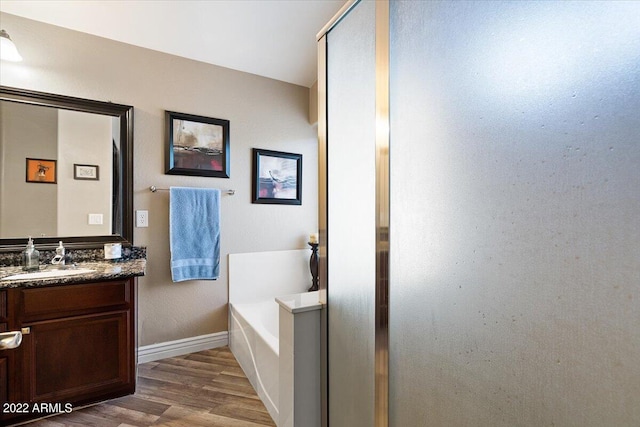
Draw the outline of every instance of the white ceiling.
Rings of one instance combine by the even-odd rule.
[[[316,81],[316,35],[346,1],[344,0],[107,0],[82,1],[78,0],[0,0],[0,11],[146,48],[308,87]],[[19,39],[14,41],[19,46]]]

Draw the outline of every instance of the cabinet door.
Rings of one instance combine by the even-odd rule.
[[[0,357],[0,404],[8,401],[8,361],[7,357]],[[0,410],[1,412],[1,407]]]
[[[0,404],[8,401],[9,379],[8,372],[9,360],[9,356],[6,356],[6,351],[0,351]],[[0,332],[4,332],[8,331],[7,319],[7,294],[5,290],[0,290]],[[0,408],[0,418],[2,413],[2,408]]]
[[[20,364],[22,352],[22,347],[0,351],[0,426],[10,424],[9,420],[14,420],[23,416],[29,410],[23,405],[6,405],[9,403],[23,403],[24,401],[21,397],[21,389],[20,384],[23,377],[23,372],[22,365]]]
[[[130,393],[134,392],[135,384],[135,369],[130,363],[131,346],[130,333],[128,326],[130,313],[127,310],[37,322],[23,326],[30,326],[30,334],[26,336],[24,341],[25,361],[30,377],[25,385],[29,402],[77,402],[80,395],[82,401],[89,401],[97,395],[116,393],[126,390]]]
[[[8,327],[7,323],[9,319],[8,320],[7,299],[7,292],[4,290],[0,290],[0,332],[4,332],[8,331]]]

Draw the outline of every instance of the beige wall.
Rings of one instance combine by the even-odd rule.
[[[33,236],[37,245],[39,235],[55,235],[57,227],[57,185],[45,183],[26,183],[26,158],[35,158],[51,160],[57,160],[57,136],[58,116],[56,111],[48,108],[30,106],[2,101],[0,105],[0,149],[2,153],[0,177],[0,236],[7,238],[16,237]],[[8,141],[20,140],[19,144],[9,144]],[[32,124],[39,123],[38,127]]]
[[[112,183],[112,164],[113,160],[112,137],[112,117],[65,110],[60,110],[58,114],[58,204],[58,223],[57,232],[59,236],[90,235],[111,235]],[[96,165],[99,169],[99,180],[78,180],[74,178],[74,164]],[[87,215],[91,214],[103,214],[103,225],[89,225]]]
[[[309,122],[312,124],[317,124],[318,120],[318,85],[317,80],[309,89]]]
[[[139,280],[139,345],[146,345],[227,330],[227,254],[232,253],[305,248],[308,234],[317,229],[317,141],[314,129],[308,122],[308,89],[302,87],[131,46],[1,13],[3,29],[7,30],[18,45],[24,59],[22,63],[1,62],[0,83],[4,85],[132,105],[135,109],[135,209],[149,210],[150,228],[135,228],[134,244],[148,246],[147,275]],[[236,196],[223,196],[221,219],[221,275],[219,281],[193,281],[172,284],[169,271],[168,192],[151,193],[147,190],[152,184],[159,187],[180,186],[231,188],[236,190]],[[231,120],[231,179],[223,179],[164,175],[164,113],[168,110]],[[303,154],[303,206],[251,205],[251,147],[299,153]]]

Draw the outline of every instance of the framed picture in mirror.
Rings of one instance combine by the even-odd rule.
[[[95,181],[99,180],[99,167],[100,166],[96,165],[74,164],[74,179],[77,180],[95,180]]]
[[[57,173],[56,160],[31,158],[26,158],[26,182],[33,183],[38,183],[57,184]]]

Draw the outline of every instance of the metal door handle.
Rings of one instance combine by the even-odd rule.
[[[22,341],[22,333],[19,331],[13,331],[11,332],[4,332],[0,333],[0,350],[13,349],[19,347]]]

